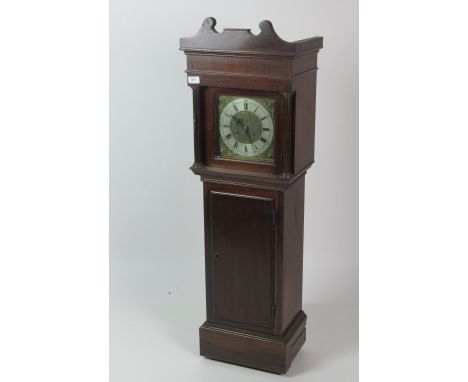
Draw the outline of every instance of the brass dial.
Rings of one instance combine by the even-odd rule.
[[[223,157],[239,159],[272,162],[273,158],[274,124],[274,100],[270,98],[219,96],[219,119],[220,155]]]

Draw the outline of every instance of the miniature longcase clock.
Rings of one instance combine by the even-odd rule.
[[[289,43],[278,37],[269,21],[261,21],[259,35],[252,34],[249,29],[225,29],[221,34],[215,30],[216,19],[206,18],[196,36],[180,39],[180,48],[187,56],[187,81],[193,92],[194,130],[194,163],[191,169],[204,183],[205,266],[207,319],[200,328],[200,354],[206,357],[278,373],[285,373],[306,339],[306,316],[302,309],[302,291],[304,204],[304,180],[306,172],[314,160],[314,143],[317,54],[322,45],[322,36]]]

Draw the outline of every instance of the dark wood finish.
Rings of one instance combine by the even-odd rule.
[[[255,186],[260,188],[283,189],[287,188],[305,174],[306,169],[292,177],[272,177],[267,174],[258,173],[250,171],[236,170],[229,170],[221,167],[217,168],[203,166],[202,168],[196,169],[191,168],[195,174],[200,175],[202,181],[207,181],[231,183],[232,182],[240,185]]]
[[[205,243],[207,303],[207,315],[208,321],[229,324],[229,320],[225,320],[215,314],[215,294],[219,300],[224,301],[240,316],[254,315],[252,320],[232,319],[237,327],[280,335],[302,308],[302,279],[304,203],[304,177],[302,177],[285,190],[276,190],[210,181],[204,181],[205,219]],[[273,307],[275,322],[273,327],[255,325],[256,300],[263,300],[262,308]],[[238,297],[241,292],[252,293],[245,297],[245,306]],[[216,276],[223,279],[222,287],[217,290]],[[259,229],[249,234],[249,229],[257,224]],[[221,258],[227,260],[226,267],[220,266]],[[239,243],[239,237],[243,237],[244,243]],[[229,290],[230,284],[235,291]],[[263,211],[258,208],[261,203]],[[218,251],[219,258],[215,259]]]
[[[207,321],[235,325],[237,327],[265,333],[280,333],[279,315],[275,314],[278,288],[274,285],[280,272],[277,240],[279,224],[277,210],[281,209],[278,191],[230,184],[204,181],[205,218],[205,257],[206,261]],[[216,303],[223,300],[234,313],[229,317],[217,314]],[[218,251],[219,258],[215,259]],[[217,282],[216,278],[223,280]]]
[[[215,324],[207,321],[200,328],[200,354],[206,357],[269,371],[277,374],[286,373],[289,368],[294,357],[304,343],[306,338],[306,314],[301,310],[286,331],[280,336],[273,336]]]
[[[215,28],[216,24],[216,19],[209,17],[204,20],[198,33],[192,37],[180,39],[180,48],[186,52],[204,52],[208,51],[220,53],[240,52],[247,54],[263,56],[294,56],[302,54],[312,50],[317,50],[323,47],[323,37],[317,37],[306,39],[292,43],[282,40],[276,33],[270,21],[264,20],[260,22],[259,27],[261,31],[259,35],[253,35],[249,29],[231,28],[225,28],[223,33],[218,33]]]
[[[294,76],[292,84],[293,86],[295,108],[294,119],[294,139],[293,143],[294,151],[294,155],[292,172],[296,173],[309,166],[314,162],[315,132],[316,80],[316,54],[308,55],[309,59],[308,64],[314,63],[312,68],[307,69]],[[299,64],[305,66],[304,62]],[[300,58],[297,61],[304,59]]]
[[[283,231],[281,247],[282,249],[282,272],[281,289],[283,293],[280,306],[282,315],[281,326],[281,330],[285,330],[288,325],[302,308],[303,251],[304,213],[304,197],[305,177],[301,177],[298,181],[293,184],[285,191],[279,194],[282,199],[283,209],[283,216],[282,225]]]
[[[204,21],[199,33],[192,37],[180,39],[180,47],[187,55],[187,75],[200,77],[200,86],[207,89],[214,88],[267,92],[274,92],[283,99],[281,107],[283,120],[279,124],[281,131],[282,149],[277,151],[276,155],[282,155],[283,163],[280,170],[276,168],[272,177],[291,177],[310,167],[314,159],[315,114],[317,54],[322,45],[323,37],[316,37],[295,42],[287,42],[279,38],[268,20],[260,23],[261,34],[255,36],[247,29],[225,29],[221,34],[215,30],[216,20],[209,18]],[[210,126],[213,131],[213,118],[207,115],[211,122],[203,119],[201,107],[196,109],[196,118],[202,125],[202,134],[206,135]],[[245,163],[236,162],[229,168],[246,171]],[[217,163],[209,161],[205,158],[203,166],[212,167]],[[252,171],[260,170],[252,164]],[[210,114],[215,110],[210,107]]]
[[[274,306],[274,273],[274,247],[275,243],[274,220],[274,199],[264,198],[247,195],[211,191],[209,196],[210,200],[210,227],[212,240],[211,257],[211,270],[213,279],[212,290],[213,296],[212,313],[213,321],[220,321],[240,323],[266,328],[273,328]]]
[[[282,109],[281,130],[281,141],[278,143],[281,145],[280,152],[281,155],[280,159],[280,163],[281,167],[279,172],[283,178],[288,178],[292,177],[292,158],[293,154],[292,137],[294,132],[293,127],[292,121],[293,115],[293,93],[282,93],[282,97],[283,101],[281,104]]]
[[[180,48],[187,56],[187,76],[198,76],[200,83],[190,84],[193,90],[195,160],[191,170],[202,178],[204,189],[205,263],[207,320],[200,328],[200,353],[206,357],[261,369],[277,373],[285,373],[305,340],[306,316],[302,310],[303,237],[304,233],[304,176],[314,160],[315,113],[317,54],[322,45],[322,37],[316,37],[295,42],[287,42],[278,37],[269,21],[261,21],[259,35],[254,35],[247,29],[225,29],[221,34],[215,30],[216,20],[207,17],[196,36],[180,39]],[[221,94],[227,95],[264,96],[275,99],[275,131],[274,163],[262,163],[244,160],[220,158],[217,154],[218,126],[217,97]]]
[[[192,85],[193,95],[193,111],[194,115],[193,118],[194,140],[194,163],[192,167],[195,169],[203,167],[203,142],[202,121],[202,116],[201,87],[197,85]]]

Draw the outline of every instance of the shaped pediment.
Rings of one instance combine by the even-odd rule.
[[[288,42],[280,38],[275,31],[271,22],[267,20],[261,21],[259,25],[260,33],[256,35],[252,33],[250,29],[225,28],[221,33],[216,30],[216,19],[209,17],[204,20],[200,29],[197,34],[191,37],[180,39],[180,49],[187,53],[192,52],[220,52],[238,54],[276,55],[281,56],[294,56],[301,53],[322,48],[323,44],[323,37],[315,37],[294,42]]]

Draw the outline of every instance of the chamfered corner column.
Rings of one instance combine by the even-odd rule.
[[[282,101],[283,107],[282,120],[282,124],[284,127],[282,130],[282,136],[281,159],[281,172],[280,176],[283,178],[292,178],[292,164],[291,160],[292,148],[292,114],[294,93],[282,93]]]
[[[193,123],[194,145],[194,164],[192,165],[192,169],[199,169],[203,167],[202,146],[202,104],[201,100],[202,94],[202,87],[198,85],[189,85],[192,89],[193,93]]]

